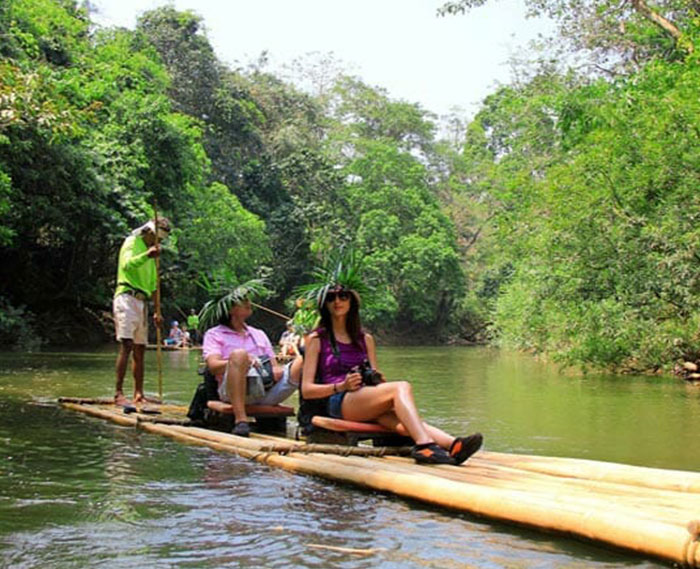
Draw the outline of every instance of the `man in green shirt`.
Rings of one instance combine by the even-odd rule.
[[[113,301],[113,307],[116,335],[120,345],[116,363],[116,379],[115,402],[119,404],[127,403],[123,391],[123,384],[130,355],[133,354],[132,370],[134,379],[134,403],[145,401],[143,389],[144,377],[144,358],[148,335],[148,314],[147,301],[157,289],[156,259],[161,253],[160,247],[156,242],[155,222],[151,220],[131,233],[125,240],[120,250],[118,263],[117,284]],[[166,218],[158,218],[158,242],[168,237],[170,230],[170,221]],[[155,325],[160,326],[161,320],[158,315],[154,315]]]
[[[193,345],[199,344],[199,329],[198,331],[199,323],[199,316],[196,314],[195,309],[191,309],[189,314],[187,318],[187,325],[191,335]]]

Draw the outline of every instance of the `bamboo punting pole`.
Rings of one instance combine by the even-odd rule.
[[[567,479],[559,475],[551,476],[560,490],[548,496],[530,492],[526,489],[513,489],[445,478],[444,474],[455,471],[457,467],[418,467],[403,459],[384,459],[296,453],[282,454],[259,450],[268,442],[223,435],[221,443],[190,434],[193,429],[155,424],[140,423],[142,429],[194,444],[204,445],[299,473],[310,474],[388,492],[440,506],[510,522],[581,537],[671,561],[689,567],[700,568],[700,554],[699,541],[700,523],[685,512],[696,513],[696,509],[679,506],[679,519],[672,523],[636,516],[628,509],[615,508],[615,500],[595,499],[585,503],[567,499]],[[67,407],[126,424],[130,419],[113,412],[67,403]],[[678,492],[678,501],[684,497]]]
[[[162,355],[162,337],[161,322],[162,318],[161,311],[161,294],[160,271],[160,254],[155,256],[156,276],[156,288],[154,300],[154,305],[156,316],[156,336],[157,348],[156,348],[158,388],[159,401],[163,399]],[[154,220],[155,245],[157,248],[159,244],[158,229],[158,215],[156,202],[154,198],[153,204]]]

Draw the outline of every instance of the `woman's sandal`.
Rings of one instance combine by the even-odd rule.
[[[415,445],[412,447],[410,455],[417,463],[430,464],[455,464],[455,460],[440,446],[433,442],[425,444]]]
[[[453,459],[455,464],[459,465],[466,461],[470,457],[481,448],[483,441],[483,437],[481,433],[476,433],[467,437],[459,437],[455,439],[450,448],[449,454]]]

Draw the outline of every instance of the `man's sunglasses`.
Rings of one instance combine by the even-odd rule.
[[[346,291],[340,291],[338,292],[328,292],[326,295],[325,302],[334,302],[337,298],[342,301],[347,301],[350,297],[350,293]]]

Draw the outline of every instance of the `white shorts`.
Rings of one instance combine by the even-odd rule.
[[[246,404],[267,405],[277,405],[292,395],[298,387],[297,383],[292,382],[291,377],[291,361],[284,366],[282,378],[278,381],[258,399],[252,400],[246,396]],[[227,390],[228,364],[227,365],[221,382],[219,385],[218,392],[220,400],[224,402],[230,403]]]
[[[148,336],[148,311],[146,302],[138,299],[131,295],[123,293],[115,297],[113,301],[113,311],[115,326],[116,337],[118,341],[126,339],[132,340],[134,344],[146,345]]]

